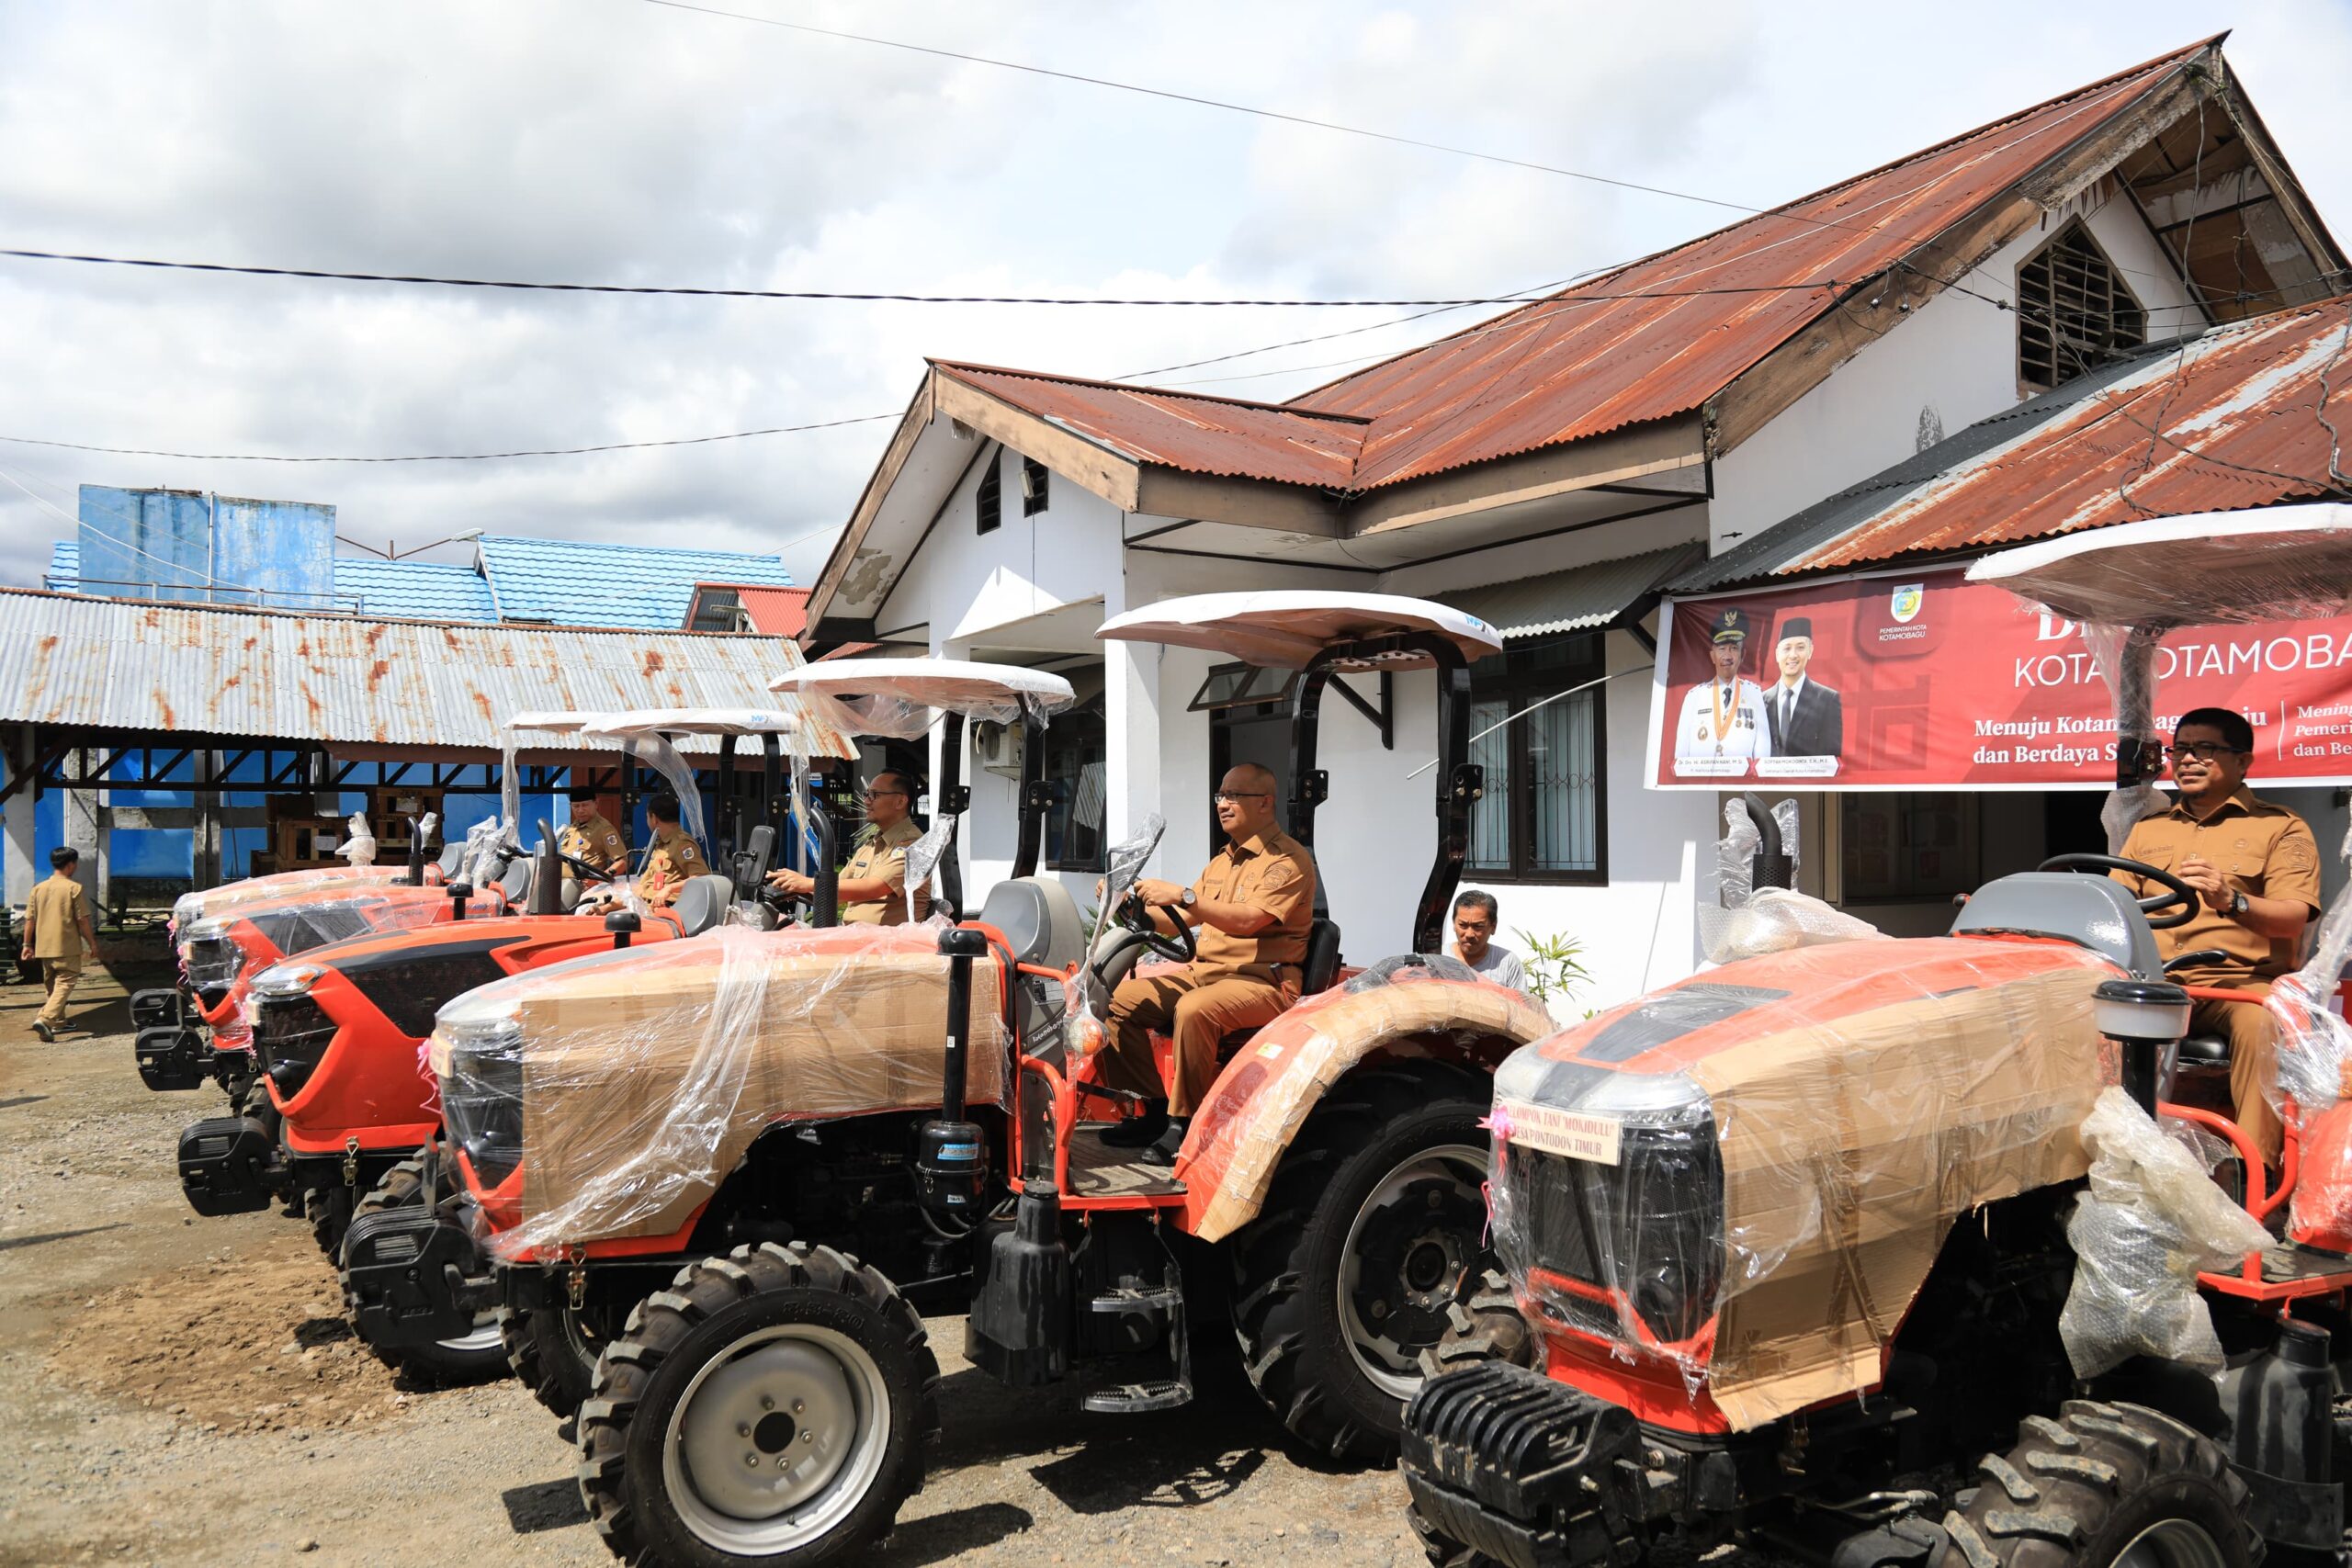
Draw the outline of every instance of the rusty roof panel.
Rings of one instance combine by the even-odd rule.
[[[1963,431],[1928,451],[1790,519],[1688,574],[1673,586],[1685,592],[1907,558],[1963,553],[2154,516],[2244,509],[2320,496],[2339,489],[2327,477],[2346,461],[2320,416],[2324,379],[2328,419],[2341,431],[2352,426],[2352,295],[2211,329],[2192,339],[2147,350]]]
[[[1849,286],[1883,271],[2005,193],[2066,148],[2150,93],[2211,44],[2209,40],[2008,118],[1843,184],[1612,272],[1479,326],[1355,373],[1294,400],[1297,407],[1372,418],[1353,486],[1366,490],[1693,411],[1827,310],[1838,296],[1828,280]],[[1686,294],[1673,299],[1611,298],[1668,291]],[[1825,286],[1791,290],[1773,286],[1818,281]]]
[[[1367,422],[1348,415],[950,362],[934,362],[938,369],[1038,417],[1054,421],[1088,439],[1140,461],[1193,472],[1334,489],[1349,488]]]
[[[93,598],[0,588],[0,721],[307,741],[498,750],[510,716],[531,708],[597,711],[677,705],[794,706],[792,698],[768,694],[767,682],[800,660],[791,642],[770,637],[378,620]],[[854,760],[857,751],[846,737],[810,719],[812,749],[819,754]],[[531,750],[569,750],[594,744],[581,738],[533,735]]]

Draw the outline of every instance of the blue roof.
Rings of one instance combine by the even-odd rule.
[[[628,626],[666,629],[684,626],[695,584],[703,581],[790,587],[793,580],[779,556],[616,544],[577,543],[531,537],[485,536],[478,544],[502,619],[566,626]]]
[[[50,565],[44,579],[44,586],[53,591],[71,591],[78,585],[80,578],[79,546],[77,540],[61,540],[53,542]]]
[[[337,607],[374,617],[494,623],[497,617],[489,583],[469,565],[404,560],[386,560],[359,556],[336,556],[332,577]]]

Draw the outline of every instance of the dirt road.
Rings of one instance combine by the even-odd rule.
[[[573,1483],[570,1438],[511,1382],[443,1393],[407,1388],[349,1337],[334,1283],[304,1224],[273,1213],[209,1220],[191,1215],[178,1191],[173,1154],[181,1126],[225,1109],[219,1091],[151,1094],[134,1072],[123,988],[95,970],[74,999],[78,1031],[43,1046],[28,1028],[37,999],[28,987],[0,987],[0,1567],[96,1562],[182,1565],[605,1564],[612,1561],[588,1525]],[[1177,1413],[1126,1418],[1084,1416],[1059,1392],[1008,1395],[962,1361],[960,1319],[931,1324],[943,1371],[943,1439],[930,1453],[930,1480],[873,1564],[1236,1563],[1269,1561],[1364,1568],[1422,1562],[1405,1525],[1403,1488],[1393,1472],[1321,1471],[1299,1461],[1251,1394],[1228,1346],[1203,1351],[1195,1402]]]

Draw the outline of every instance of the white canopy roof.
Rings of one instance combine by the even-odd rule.
[[[2152,628],[2343,615],[2352,595],[2352,504],[2316,502],[2242,512],[2193,514],[2112,525],[2011,548],[1979,559],[1969,569],[1968,581],[1994,583],[2073,620]]]
[[[1018,666],[933,658],[878,658],[828,660],[794,669],[771,682],[769,690],[852,699],[878,697],[981,717],[1001,717],[1004,711],[1029,705],[1051,714],[1073,704],[1076,694],[1068,681],[1057,675]]]
[[[589,716],[583,731],[592,736],[623,738],[650,734],[721,736],[796,735],[803,727],[798,716],[777,709],[723,707],[677,707],[628,711]]]
[[[514,713],[506,723],[509,729],[530,729],[565,735],[580,733],[602,716],[594,713],[530,710]]]
[[[1098,637],[1151,642],[1205,649],[1261,666],[1303,669],[1323,649],[1335,643],[1419,632],[1432,633],[1453,642],[1470,661],[1501,651],[1501,636],[1485,620],[1448,605],[1402,596],[1316,590],[1264,590],[1195,595],[1171,599],[1113,617],[1097,631]],[[1383,668],[1397,670],[1428,667],[1428,659],[1383,660]]]

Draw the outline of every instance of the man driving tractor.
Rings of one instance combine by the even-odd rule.
[[[1129,977],[1115,988],[1107,1006],[1111,1037],[1103,1055],[1102,1081],[1153,1101],[1148,1112],[1103,1132],[1102,1142],[1114,1147],[1142,1147],[1154,1160],[1171,1161],[1182,1142],[1190,1116],[1217,1074],[1217,1044],[1227,1032],[1263,1026],[1296,1000],[1314,907],[1317,872],[1306,849],[1275,826],[1275,777],[1261,765],[1244,763],[1227,772],[1214,800],[1227,841],[1190,887],[1151,879],[1138,881],[1135,895],[1171,935],[1167,910],[1199,930],[1194,962],[1170,972]],[[1169,1032],[1175,1047],[1169,1083],[1161,1083],[1151,1051],[1150,1031]]]
[[[607,873],[625,871],[628,855],[626,844],[618,830],[603,817],[596,805],[597,792],[592,788],[575,787],[569,792],[571,821],[559,834],[559,852]]]
[[[915,780],[902,772],[886,771],[876,775],[862,793],[867,823],[837,881],[839,917],[843,924],[897,925],[908,922],[906,851],[923,835],[910,815],[919,789]],[[814,890],[814,877],[798,871],[782,869],[770,874],[767,882],[787,893],[806,896]],[[927,883],[914,888],[913,919],[919,922],[929,913],[930,897]]]
[[[2184,954],[2211,953],[2211,958],[2166,973],[2180,984],[2245,991],[2246,1001],[2195,1000],[2191,1031],[2222,1036],[2231,1043],[2230,1081],[2235,1118],[2272,1168],[2279,1165],[2284,1133],[2264,1090],[2271,1077],[2276,1025],[2262,1002],[2275,978],[2296,968],[2298,940],[2319,908],[2320,883],[2315,840],[2307,825],[2292,811],[2257,797],[2244,786],[2255,737],[2247,718],[2231,710],[2208,706],[2183,714],[2166,752],[2177,794],[2175,805],[2133,825],[2120,855],[2169,870],[2201,896],[2196,919],[2155,934],[2167,962]],[[2110,874],[2143,896],[2154,890],[2145,879],[2118,871]]]

